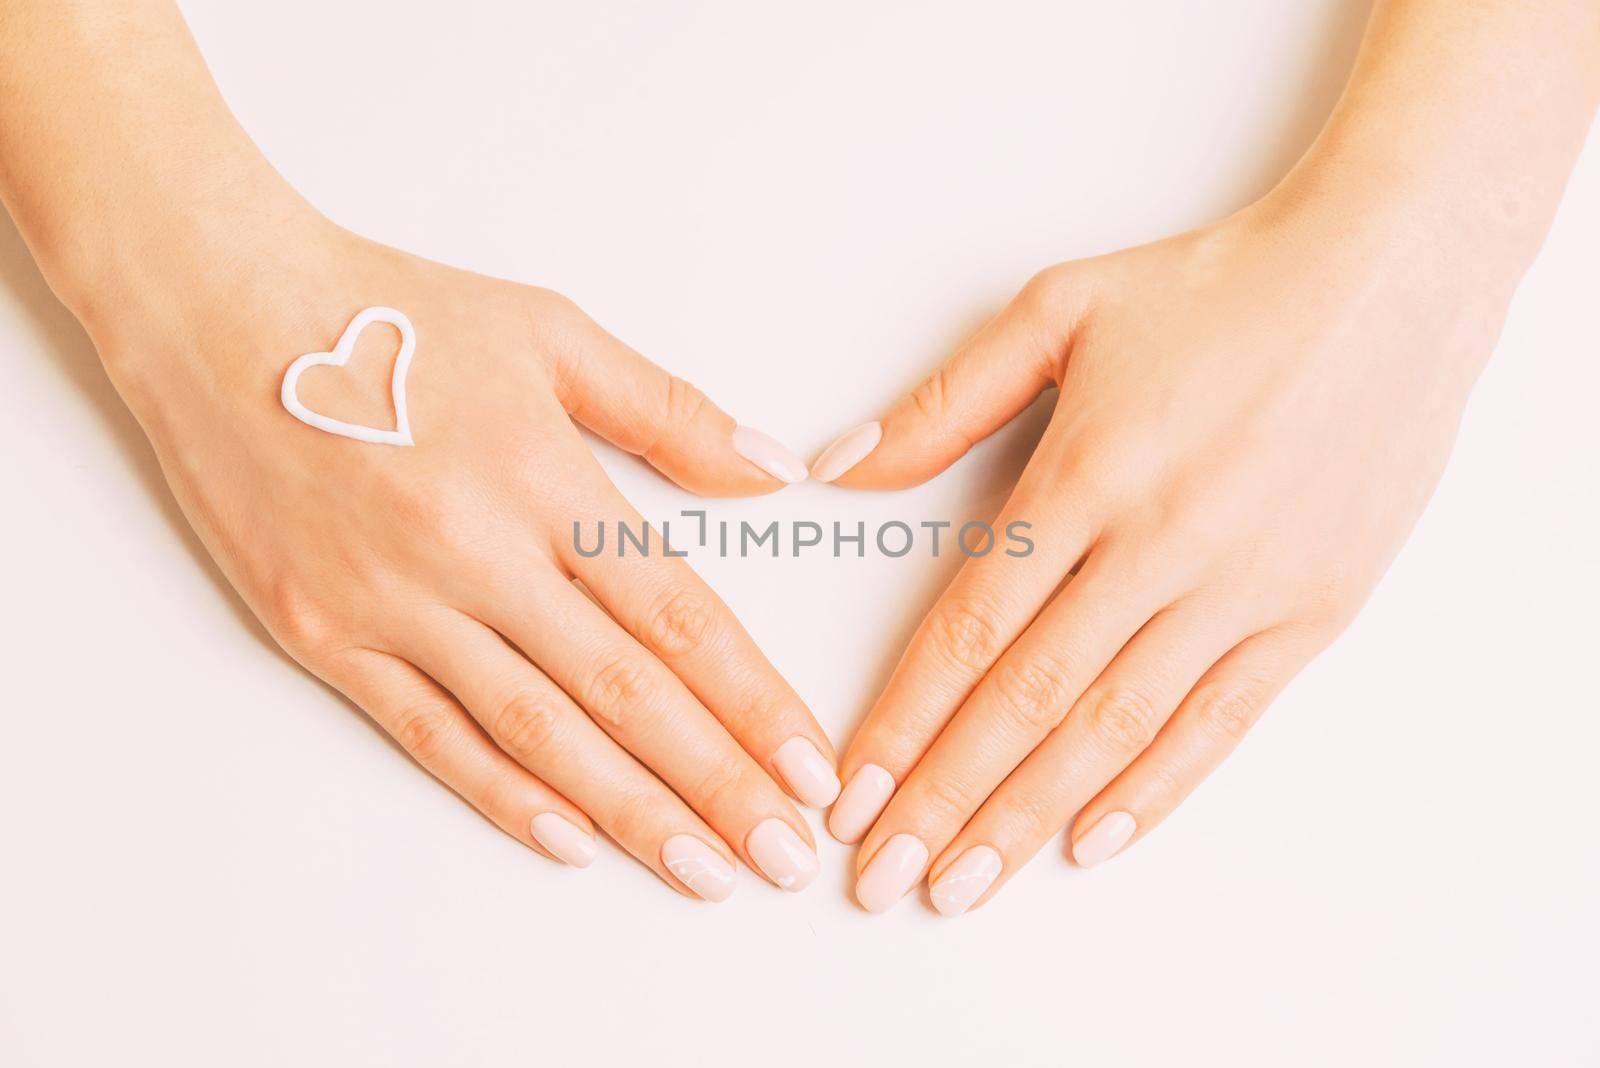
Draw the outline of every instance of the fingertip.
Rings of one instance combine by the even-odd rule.
[[[828,831],[837,840],[846,844],[855,843],[865,836],[889,802],[895,790],[895,780],[889,772],[878,765],[869,763],[863,765],[851,776],[834,803],[828,819]]]
[[[881,423],[872,421],[853,428],[836,439],[816,458],[811,467],[811,478],[816,481],[828,483],[834,481],[851,470],[868,457],[877,447],[882,439],[883,431]]]
[[[1071,846],[1072,857],[1079,866],[1087,869],[1097,866],[1120,852],[1131,840],[1138,828],[1137,822],[1131,814],[1120,810],[1107,813],[1091,823],[1085,832],[1074,840]]]
[[[841,785],[833,762],[825,756],[817,746],[805,737],[795,736],[786,741],[774,754],[773,763],[793,794],[805,805],[815,808],[824,808],[833,803],[840,793]]]
[[[753,428],[740,425],[733,430],[730,440],[733,450],[747,461],[772,478],[783,484],[793,484],[806,480],[808,473],[807,466],[801,458],[773,437]]]
[[[585,868],[594,860],[597,853],[597,844],[592,831],[587,831],[565,817],[555,812],[543,812],[531,818],[530,827],[532,837],[546,851],[555,858],[575,868]]]

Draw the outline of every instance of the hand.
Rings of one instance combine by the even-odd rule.
[[[642,523],[610,482],[573,424],[574,419],[698,493],[749,494],[773,491],[789,479],[805,472],[779,445],[742,430],[700,392],[643,359],[554,293],[471,275],[378,246],[289,209],[266,240],[232,235],[212,260],[227,287],[205,278],[163,279],[152,298],[85,318],[120,389],[148,431],[183,509],[228,577],[285,650],[368,712],[430,771],[516,840],[579,867],[593,857],[595,823],[675,889],[719,901],[733,890],[735,857],[786,889],[800,890],[818,871],[811,831],[774,779],[809,805],[826,805],[838,790],[830,742],[720,599],[679,558],[638,554],[583,557],[574,550],[574,523],[592,546],[595,524]],[[277,400],[285,369],[302,352],[329,350],[356,312],[371,304],[397,307],[413,321],[418,341],[406,386],[415,448],[359,443],[293,420]],[[347,368],[312,368],[299,383],[306,405],[349,422],[393,426],[388,380],[398,336],[391,326],[369,326]]]
[[[1396,232],[1364,228],[1295,207],[1264,205],[1208,230],[1042,272],[934,376],[881,420],[849,434],[815,463],[812,476],[859,488],[900,488],[932,477],[1053,384],[1061,389],[1051,423],[994,528],[1025,521],[1036,550],[1020,559],[998,550],[969,560],[927,617],[840,765],[847,785],[829,820],[835,836],[861,843],[857,895],[868,910],[888,909],[926,872],[937,909],[951,915],[986,900],[1069,821],[1072,855],[1085,867],[1102,862],[1155,828],[1223,759],[1291,677],[1350,621],[1407,536],[1442,472],[1471,383],[1490,352],[1510,289],[1465,284],[1460,269],[1401,252]]]

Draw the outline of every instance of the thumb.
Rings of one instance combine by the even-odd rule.
[[[556,346],[556,389],[565,410],[576,421],[623,450],[641,457],[677,484],[694,493],[711,496],[744,496],[768,493],[808,477],[806,465],[796,454],[764,433],[739,424],[693,385],[665,371],[584,317],[576,343]]]
[[[977,443],[1003,426],[1055,382],[1059,367],[1064,363],[1072,325],[1081,307],[1055,268],[1037,275],[1012,301],[932,375],[877,422],[864,424],[844,434],[818,456],[812,467],[811,478],[859,489],[897,489],[919,484],[943,471]]]

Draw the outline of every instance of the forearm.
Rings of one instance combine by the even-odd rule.
[[[1469,274],[1471,285],[1509,293],[1539,248],[1600,100],[1600,0],[1378,0],[1349,86],[1315,145],[1262,206],[1266,211],[1292,217],[1307,212],[1335,220],[1368,254],[1398,253],[1417,262],[1450,262]]]
[[[133,0],[117,3],[88,0],[0,0],[0,195],[59,297],[88,324],[113,308],[123,315],[194,279],[222,280],[247,248],[314,215],[259,153],[223,102],[175,6],[168,0]]]

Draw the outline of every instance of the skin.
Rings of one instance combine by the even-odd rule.
[[[659,860],[662,842],[685,833],[746,862],[745,836],[770,817],[812,842],[770,762],[780,743],[802,736],[832,759],[823,733],[725,609],[680,560],[585,560],[571,550],[571,521],[636,520],[577,436],[576,422],[641,455],[689,490],[721,494],[766,493],[780,484],[731,451],[732,418],[607,334],[559,295],[453,270],[365,241],[325,221],[272,171],[228,114],[170,3],[0,2],[0,194],[61,300],[79,316],[153,444],[181,504],[224,572],[291,655],[370,712],[429,769],[526,845],[533,816],[553,812],[586,832],[596,823],[676,889],[689,891]],[[1051,385],[1061,394],[1050,428],[999,522],[1030,521],[1035,554],[973,560],[933,610],[842,763],[846,777],[868,762],[887,768],[900,788],[862,843],[860,869],[896,834],[920,837],[933,881],[973,844],[994,848],[1003,865],[980,905],[1064,826],[1075,850],[1106,815],[1126,812],[1146,834],[1222,759],[1292,675],[1347,624],[1396,553],[1440,476],[1467,396],[1553,211],[1600,94],[1600,6],[1592,0],[1387,0],[1379,3],[1351,88],[1318,144],[1276,191],[1230,220],[1153,245],[1045,270],[938,374],[884,418],[881,444],[837,481],[853,488],[900,488],[932,477]],[[289,359],[330,345],[356,310],[376,303],[405,309],[420,335],[409,387],[417,449],[374,447],[319,434],[291,420],[274,399]],[[382,423],[387,381],[310,373],[302,395],[312,407]],[[381,360],[393,337],[374,331],[353,363]]]
[[[972,846],[995,849],[1002,870],[974,904],[982,905],[1063,827],[1080,862],[1104,860],[1108,847],[1085,839],[1109,815],[1147,835],[1225,758],[1289,680],[1351,621],[1407,537],[1443,471],[1468,394],[1494,345],[1515,285],[1536,253],[1600,98],[1600,3],[1392,0],[1378,4],[1350,87],[1317,144],[1276,190],[1227,221],[1148,246],[1046,269],[928,381],[882,419],[882,443],[836,481],[859,490],[903,487],[931,478],[1052,385],[1061,391],[1050,425],[996,524],[1028,520],[1038,550],[1020,560],[998,552],[968,561],[925,620],[840,764],[846,782],[866,763],[888,770],[898,789],[860,844],[858,873],[897,835],[915,835],[927,848],[930,885]]]
[[[832,747],[810,714],[720,600],[680,558],[577,554],[572,523],[641,523],[580,438],[577,423],[645,459],[690,490],[728,495],[766,493],[783,484],[732,451],[733,420],[696,389],[646,361],[557,294],[437,265],[345,232],[316,213],[266,164],[223,106],[174,7],[146,2],[121,4],[0,3],[0,192],[56,291],[87,327],[119,391],[146,430],[183,511],[240,595],[293,658],[362,707],[432,773],[518,841],[545,852],[529,829],[535,815],[554,812],[587,835],[597,825],[676,890],[691,893],[660,859],[668,838],[692,834],[729,862],[749,859],[745,839],[762,820],[779,819],[810,847],[811,830],[784,792],[772,755],[788,739],[807,738],[832,765]],[[407,385],[415,448],[361,444],[298,424],[276,399],[283,371],[298,354],[329,349],[358,309],[394,305],[413,320],[419,341]],[[348,373],[326,368],[306,373],[300,395],[310,407],[381,427],[393,425],[387,381],[398,334],[385,325],[364,332]]]

